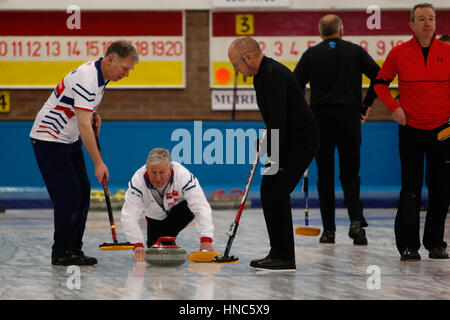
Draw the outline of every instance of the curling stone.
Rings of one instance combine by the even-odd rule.
[[[160,266],[164,267],[173,266],[178,266],[183,264],[186,260],[187,255],[185,249],[179,247],[175,242],[175,237],[160,237],[156,242],[151,248],[147,250],[146,257],[146,261],[150,264],[154,266]]]
[[[230,194],[225,194],[225,190],[221,189],[214,192],[216,193],[207,199],[211,207],[216,210],[226,210],[235,209],[239,208],[244,194],[244,191],[240,189],[232,189]],[[247,198],[243,208],[247,208],[251,207],[251,199]]]

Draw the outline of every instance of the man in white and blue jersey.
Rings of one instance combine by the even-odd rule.
[[[54,242],[52,248],[52,265],[92,265],[98,262],[95,258],[85,256],[82,250],[82,238],[84,233],[90,201],[90,184],[86,170],[85,163],[81,146],[83,145],[94,163],[95,175],[101,184],[103,179],[109,180],[109,173],[98,149],[92,125],[95,121],[97,132],[100,128],[101,120],[96,111],[101,101],[106,86],[109,81],[117,81],[127,76],[139,59],[134,47],[126,41],[121,40],[111,43],[104,57],[96,61],[90,61],[83,64],[71,72],[60,82],[44,105],[38,113],[30,133],[33,147],[39,168],[54,206]]]

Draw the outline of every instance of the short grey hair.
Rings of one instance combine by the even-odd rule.
[[[159,163],[162,161],[166,161],[168,164],[170,168],[171,166],[171,157],[170,153],[167,149],[161,148],[153,148],[148,155],[147,160],[146,162],[147,166],[160,164]]]
[[[414,22],[414,16],[416,9],[421,8],[430,8],[432,9],[434,14],[436,14],[436,13],[435,9],[433,5],[429,3],[419,3],[421,4],[417,4],[412,8],[411,13],[411,22]]]
[[[121,59],[129,57],[133,59],[135,63],[139,63],[139,57],[137,52],[135,48],[132,44],[125,40],[118,40],[113,42],[112,42],[108,48],[105,54],[105,58],[106,57],[110,55],[115,55],[117,58]]]
[[[319,24],[319,31],[321,36],[326,36],[324,37],[330,36],[339,32],[342,26],[342,21],[337,15],[333,15],[333,19],[329,19],[329,16],[325,16],[320,19]]]

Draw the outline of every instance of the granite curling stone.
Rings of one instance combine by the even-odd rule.
[[[162,267],[169,267],[178,266],[184,264],[187,258],[187,254],[186,250],[176,245],[175,241],[175,237],[160,237],[152,247],[147,250],[146,256],[146,260],[150,265]]]

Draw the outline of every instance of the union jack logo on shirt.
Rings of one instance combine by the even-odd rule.
[[[180,194],[175,190],[174,190],[171,192],[166,194],[166,198],[169,199],[170,199],[175,196],[177,196]]]

